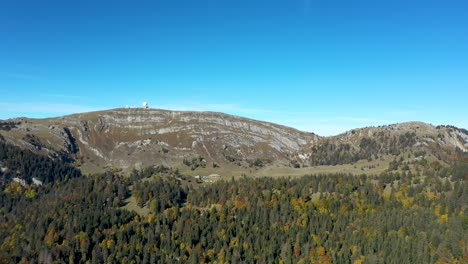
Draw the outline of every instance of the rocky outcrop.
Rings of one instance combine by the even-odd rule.
[[[373,160],[387,158],[393,159],[405,153],[405,157],[425,152],[447,164],[460,159],[468,159],[468,131],[451,126],[435,126],[419,122],[410,122],[378,127],[355,129],[334,137],[322,137],[280,125],[214,112],[188,112],[153,109],[131,108],[133,109],[117,109],[79,114],[47,119],[32,119],[22,118],[3,122],[5,128],[0,131],[6,140],[19,146],[51,156],[67,156],[69,160],[78,165],[91,165],[99,169],[114,167],[129,170],[133,168],[159,164],[174,166],[189,164],[193,160],[203,160],[203,166],[238,166],[242,167],[265,166],[271,164],[296,167],[305,166],[348,164],[361,160]]]
[[[140,166],[158,164],[177,165],[185,159],[201,156],[207,160],[207,164],[231,164],[234,156],[235,162],[241,166],[250,164],[252,160],[259,159],[270,162],[287,162],[289,156],[294,154],[306,145],[321,140],[318,136],[291,128],[274,124],[220,113],[208,112],[183,112],[152,109],[134,109],[118,109],[80,114],[48,119],[25,119],[19,127],[13,128],[7,134],[11,141],[19,141],[18,136],[26,131],[39,137],[45,143],[43,147],[57,152],[65,152],[73,156],[81,164],[92,163],[99,167],[111,166],[127,169],[133,168],[136,163]]]

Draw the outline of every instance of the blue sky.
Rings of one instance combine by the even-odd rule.
[[[468,129],[468,1],[332,1],[295,0],[267,1],[250,0],[146,1],[37,1],[8,0],[0,2],[0,119],[22,116],[44,117],[126,106],[138,106],[147,100],[151,107],[178,110],[195,110],[218,111],[274,122],[325,135],[334,135],[353,128],[416,120],[436,124],[451,124]]]

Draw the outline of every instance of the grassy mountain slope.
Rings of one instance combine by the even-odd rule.
[[[131,109],[117,109],[79,114],[47,119],[35,119],[21,118],[0,122],[0,132],[8,141],[21,147],[51,156],[61,155],[87,171],[101,171],[106,168],[116,168],[126,170],[160,164],[179,167],[184,171],[208,174],[216,170],[234,171],[237,175],[246,172],[259,175],[276,171],[289,175],[300,173],[344,171],[354,173],[366,171],[379,172],[385,170],[437,169],[463,161],[468,161],[468,131],[451,126],[435,126],[419,122],[410,122],[378,127],[355,129],[333,137],[320,137],[314,134],[275,124],[215,112],[186,112],[136,108]]]
[[[44,153],[61,153],[76,161],[76,164],[99,168],[108,167],[116,167],[126,169],[137,168],[154,164],[179,165],[183,162],[189,167],[213,167],[230,165],[240,167],[273,163],[288,163],[289,157],[307,144],[320,140],[319,136],[278,125],[214,112],[180,112],[151,109],[114,109],[106,111],[94,112],[47,119],[21,119],[9,120],[10,127],[1,131],[5,138],[17,145]],[[4,122],[6,128],[8,122]]]
[[[316,143],[309,144],[297,155],[292,159],[292,163],[298,166],[306,166],[329,165],[352,164],[362,160],[366,160],[370,162],[374,160],[395,160],[398,162],[415,163],[418,161],[436,161],[441,165],[449,165],[459,161],[468,161],[468,131],[451,126],[434,126],[429,124],[418,122],[408,122],[385,126],[356,129],[347,132],[333,137],[325,138]]]

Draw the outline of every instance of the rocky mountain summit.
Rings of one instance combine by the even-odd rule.
[[[184,112],[153,109],[126,108],[71,115],[57,118],[39,119],[18,118],[2,122],[3,128],[0,132],[8,141],[20,146],[51,155],[64,155],[80,164],[91,164],[97,167],[113,167],[128,169],[156,164],[177,165],[183,162],[190,166],[221,166],[227,164],[236,164],[243,167],[256,162],[265,163],[282,162],[287,164],[291,156],[305,146],[320,141],[320,137],[311,133],[302,132],[295,129],[270,123],[214,112]]]
[[[314,134],[279,125],[221,113],[209,112],[190,112],[137,108],[121,108],[109,110],[78,114],[54,118],[42,119],[17,118],[0,122],[0,134],[6,141],[27,149],[53,157],[60,157],[77,165],[100,170],[110,168],[127,170],[161,164],[172,166],[187,166],[192,169],[231,166],[244,168],[269,166],[286,167],[302,167],[326,165],[352,164],[361,160],[389,160],[407,158],[411,160],[429,155],[440,161],[442,165],[449,165],[459,160],[468,160],[468,131],[451,126],[435,126],[419,122],[410,122],[378,127],[355,129],[333,137],[321,137]]]

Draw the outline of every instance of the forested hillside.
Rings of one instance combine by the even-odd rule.
[[[307,176],[295,179],[285,178],[245,178],[219,181],[211,184],[197,184],[193,178],[180,175],[175,170],[161,166],[135,172],[128,177],[109,172],[100,175],[76,177],[60,177],[41,186],[23,185],[11,182],[2,187],[0,193],[0,263],[50,263],[54,262],[81,263],[88,261],[92,263],[230,263],[466,263],[468,259],[468,242],[467,169],[461,166],[450,169],[451,177],[440,177],[437,172],[427,172],[423,175],[388,173],[376,176],[357,176],[340,174]],[[138,214],[123,207],[133,197],[139,207],[147,208],[147,213]],[[28,195],[27,188],[34,188],[34,195]]]
[[[464,129],[451,126],[434,126],[419,122],[409,122],[385,126],[356,129],[347,132],[333,137],[329,137],[310,145],[303,150],[301,155],[292,160],[292,164],[298,166],[307,166],[328,165],[351,164],[361,160],[380,160],[402,158],[407,162],[414,162],[416,158],[421,158],[427,156],[432,156],[432,159],[438,162],[448,164],[453,164],[458,161],[468,162],[468,131]]]
[[[5,142],[0,135],[0,186],[4,187],[14,178],[18,177],[25,181],[26,184],[31,184],[35,178],[39,182],[46,183],[50,183],[67,179],[81,176],[81,172],[77,169],[64,162],[60,156],[48,157],[36,154],[28,150],[23,149]]]

